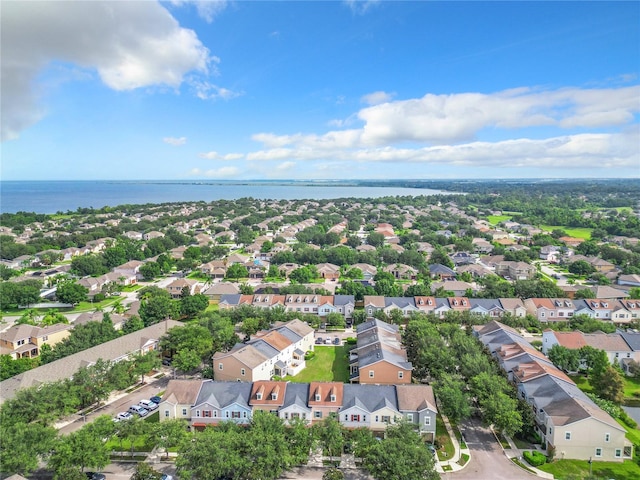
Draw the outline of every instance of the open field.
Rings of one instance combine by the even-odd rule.
[[[593,229],[589,228],[574,228],[561,226],[540,225],[540,228],[550,232],[557,229],[562,230],[566,232],[568,236],[588,240],[591,238],[591,233]]]
[[[509,215],[490,215],[486,218],[492,225],[496,225],[500,223],[501,222],[510,220],[512,217]]]
[[[295,377],[287,376],[285,380],[302,383],[308,383],[314,381],[328,381],[349,382],[348,346],[315,346],[315,351],[316,355],[311,359],[306,361],[306,368]]]

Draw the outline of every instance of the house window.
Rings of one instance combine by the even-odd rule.
[[[408,413],[407,415],[407,419],[409,422],[413,422],[413,415],[412,413]]]
[[[24,344],[25,342],[24,338],[23,340],[19,340],[17,343],[18,346],[20,346]]]
[[[384,416],[384,414],[381,418],[382,422],[385,423],[391,423],[391,417],[389,416]]]
[[[169,414],[169,410],[166,410],[164,411],[165,417],[169,417],[170,413]]]
[[[403,379],[403,373],[404,372],[400,371],[398,373],[398,379]]]
[[[216,418],[217,418],[217,411],[213,411],[213,417]]]
[[[245,370],[243,367],[241,370],[241,376],[245,376]]]
[[[610,435],[609,433],[605,433],[605,442],[609,442],[610,440]]]
[[[260,392],[259,391],[256,395],[256,399],[258,400],[262,400],[262,393]]]
[[[247,413],[245,410],[243,413],[243,418],[247,418]]]
[[[41,340],[46,341],[48,340],[48,336],[43,336],[43,339]]]
[[[371,370],[369,372],[369,378],[374,378],[374,372],[375,371]]]
[[[211,416],[211,411],[203,411],[203,417],[207,418],[211,418],[212,414]]]
[[[565,440],[571,440],[571,432],[565,432]]]
[[[277,400],[278,394],[274,392],[272,393],[271,394],[271,400]]]
[[[288,412],[285,412],[284,416],[286,420],[287,419],[288,419],[289,416]]]
[[[240,411],[233,411],[232,414],[232,418],[237,418],[237,419],[241,418]]]
[[[615,457],[617,458],[621,458],[622,453],[621,450],[622,449],[615,449]]]
[[[377,414],[375,417],[375,422],[379,422],[379,417]]]
[[[426,426],[430,426],[431,422],[431,418],[430,416],[426,416],[424,420],[425,427]]]
[[[316,392],[314,399],[315,397],[315,401],[319,402],[321,399],[320,394],[317,394]]]
[[[219,370],[223,370],[223,363],[219,363]]]
[[[602,448],[599,447],[595,449],[595,457],[602,457]]]
[[[336,396],[332,394],[330,397],[330,401],[332,402],[336,402]]]
[[[344,421],[348,421],[348,416],[346,413],[345,416]]]
[[[182,415],[185,416],[187,415],[187,410],[188,409],[184,408],[182,410]]]
[[[360,416],[358,415],[351,415],[351,421],[354,422],[359,422],[360,420]]]
[[[306,420],[306,413],[302,413],[302,419],[305,420]]]
[[[226,418],[229,418],[229,412],[228,411],[226,412],[225,413]]]
[[[196,417],[200,417],[200,410],[196,410]]]
[[[315,411],[314,414],[314,418],[318,419],[322,418],[322,411]]]

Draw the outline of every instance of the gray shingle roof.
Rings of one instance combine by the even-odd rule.
[[[211,380],[203,381],[198,397],[193,405],[199,405],[206,402],[219,408],[224,408],[235,403],[237,403],[250,409],[248,402],[251,394],[252,383],[246,382],[216,382]]]
[[[387,406],[398,411],[395,386],[349,384],[345,384],[344,389],[342,411],[354,406],[358,406],[369,412],[373,412]]]

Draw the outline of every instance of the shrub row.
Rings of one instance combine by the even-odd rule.
[[[524,459],[531,465],[535,467],[542,465],[546,463],[547,459],[545,455],[539,452],[535,451],[524,451],[523,454]]]

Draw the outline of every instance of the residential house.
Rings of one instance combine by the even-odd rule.
[[[544,360],[538,357],[525,340],[512,329],[494,321],[484,326],[474,327],[474,333],[487,348],[498,356],[502,352],[505,357],[513,358],[514,362],[501,361],[501,365],[508,365],[511,370],[510,380],[515,384],[519,397],[529,404],[533,411],[537,430],[548,448],[554,447],[556,458],[590,460],[621,461],[625,458],[632,458],[633,445],[624,438],[626,431],[608,414],[602,410],[591,400],[564,374]]]
[[[22,324],[16,324],[1,333],[0,334],[0,348],[2,348],[4,354],[10,355],[13,359],[24,358],[33,358],[40,355],[40,348],[45,344],[53,346],[69,336],[72,325],[60,323],[44,327]]]
[[[227,268],[225,262],[222,260],[214,260],[201,265],[200,270],[203,274],[208,275],[213,279],[221,279],[225,277]]]
[[[374,319],[364,322],[356,327],[357,342],[356,347],[350,353],[350,381],[362,384],[400,384],[411,383],[411,374],[413,367],[407,359],[406,351],[403,346],[398,326]]]
[[[164,288],[171,294],[172,298],[176,299],[181,298],[183,289],[187,289],[190,295],[194,295],[200,293],[200,283],[196,280],[185,278],[176,278]]]
[[[234,283],[226,282],[220,282],[212,285],[208,288],[202,292],[208,299],[215,302],[220,302],[222,295],[235,295],[239,294],[240,290],[238,285]]]
[[[204,380],[201,385],[198,395],[191,409],[192,414],[190,420],[191,426],[197,429],[203,428],[209,425],[215,425],[224,421],[231,421],[241,425],[247,425],[251,420],[252,409],[249,403],[252,385],[247,382],[218,382],[211,380]],[[164,396],[159,408],[163,409]]]
[[[640,275],[636,274],[623,274],[618,277],[617,282],[618,285],[633,287],[640,287]]]
[[[425,436],[426,441],[435,442],[437,409],[435,397],[431,386],[418,384],[395,385],[398,404],[397,408],[407,421],[416,425],[420,433]]]
[[[408,265],[402,264],[396,264],[394,265],[388,265],[383,268],[384,271],[392,274],[396,279],[411,280],[416,280],[418,272],[414,267]]]
[[[503,261],[495,265],[495,273],[508,279],[517,280],[527,280],[535,278],[537,272],[535,267],[525,262]]]
[[[308,351],[313,350],[314,342],[314,330],[304,322],[296,319],[284,324],[275,325],[271,330],[259,332],[246,343],[239,343],[227,352],[218,352],[214,354],[213,360],[215,380],[224,381],[247,381],[270,380],[274,375],[283,376],[290,374],[294,375],[300,372],[305,366],[304,354]]]
[[[329,417],[333,416],[338,417],[338,414],[343,404],[343,399],[345,384],[338,382],[310,382],[309,389],[308,405],[311,409],[312,423],[320,422]]]
[[[90,366],[99,358],[107,361],[116,362],[127,359],[131,355],[137,353],[143,354],[158,349],[160,338],[171,328],[183,324],[173,320],[166,320],[153,325],[104,343],[30,370],[0,382],[0,403],[14,397],[17,390],[72,377],[82,366]]]
[[[326,280],[337,280],[340,276],[340,267],[336,265],[329,263],[322,263],[316,265],[320,277]]]
[[[505,313],[508,313],[516,317],[523,317],[527,315],[527,310],[522,300],[518,298],[500,298],[499,300]]]
[[[574,315],[575,307],[573,300],[566,298],[562,299],[538,298],[525,299],[524,303],[528,313],[534,316],[542,322],[547,322],[568,321]]]
[[[191,407],[196,404],[199,392],[202,385],[202,380],[186,379],[174,379],[169,382],[164,392],[159,410],[161,421],[171,419],[183,419],[189,421],[192,416]]]
[[[429,264],[429,270],[431,278],[436,279],[443,281],[452,281],[456,279],[456,272],[450,268],[446,266],[439,264]]]

